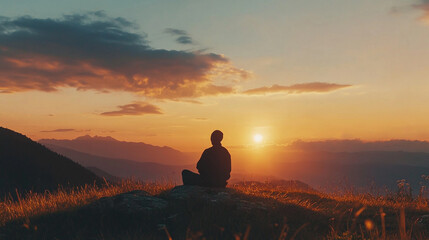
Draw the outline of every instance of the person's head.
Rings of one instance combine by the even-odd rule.
[[[221,142],[223,138],[223,133],[219,130],[215,130],[211,135],[211,139],[212,145],[221,145]]]

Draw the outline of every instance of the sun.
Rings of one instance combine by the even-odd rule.
[[[253,137],[254,142],[257,143],[261,143],[263,139],[263,136],[260,134],[255,134]]]

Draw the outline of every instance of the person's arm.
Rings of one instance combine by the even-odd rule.
[[[228,156],[227,159],[227,167],[226,172],[228,173],[227,176],[227,181],[230,177],[231,169],[231,156],[228,151],[226,152],[228,153],[227,156]]]
[[[207,154],[206,149],[202,154],[199,161],[198,160],[197,167],[198,171],[200,174],[205,172],[207,171],[205,171],[207,167],[206,168],[206,164]]]

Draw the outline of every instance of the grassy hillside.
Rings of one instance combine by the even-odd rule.
[[[103,187],[89,186],[69,191],[59,191],[58,193],[30,194],[21,198],[17,201],[7,200],[0,202],[0,238],[11,239],[137,239],[412,239],[426,239],[426,223],[418,218],[429,213],[428,199],[412,199],[399,195],[393,195],[388,197],[346,194],[342,195],[329,195],[309,190],[296,189],[292,187],[287,188],[269,184],[247,183],[236,184],[223,191],[215,190],[205,190],[209,199],[200,194],[195,194],[188,198],[173,198],[172,184],[147,184],[128,181]],[[161,201],[168,202],[168,207],[163,210],[144,215],[136,214],[127,215],[123,212],[105,211],[101,214],[88,207],[102,201],[108,197],[135,190],[144,190]]]

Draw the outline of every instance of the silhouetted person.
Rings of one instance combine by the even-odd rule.
[[[211,135],[211,141],[213,146],[205,150],[197,164],[197,167],[199,174],[186,170],[182,170],[182,179],[184,185],[195,185],[209,187],[226,187],[227,181],[230,177],[231,167],[231,157],[227,149],[222,146],[221,142],[223,138],[223,134],[220,130],[215,130]]]

